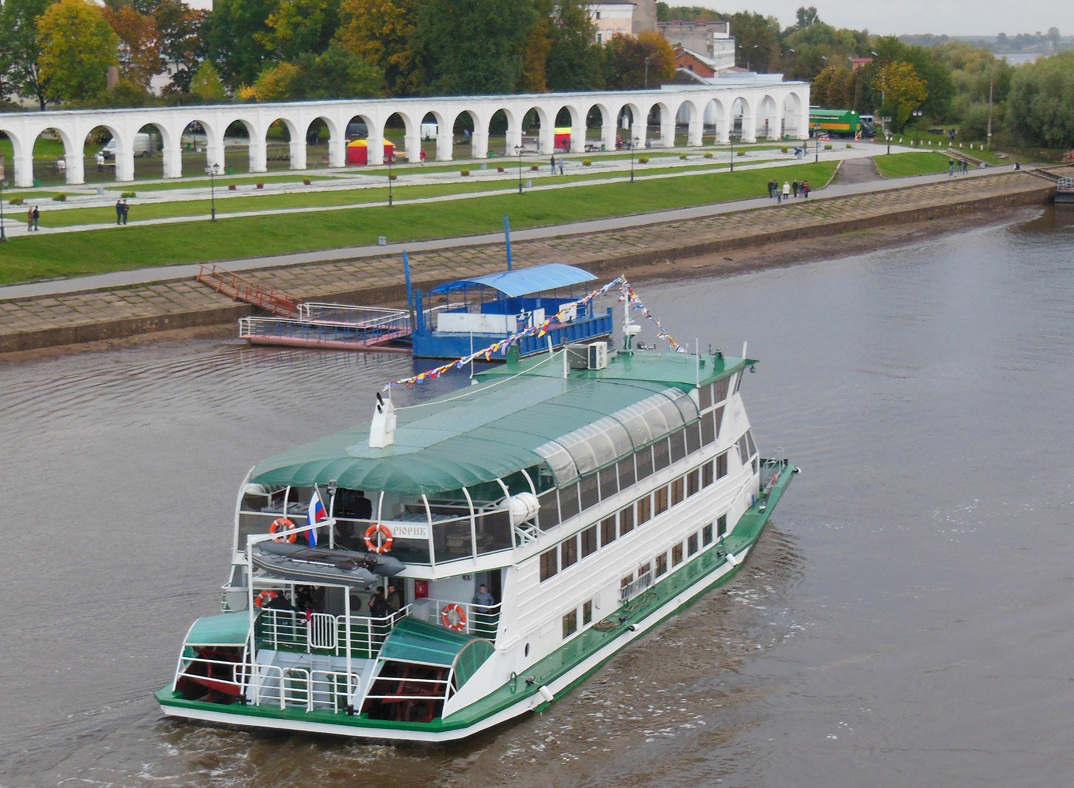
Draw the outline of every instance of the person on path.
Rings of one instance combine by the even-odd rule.
[[[426,158],[426,153],[423,148],[420,152],[420,157],[419,155],[421,165],[424,165]]]
[[[33,208],[29,207],[27,211],[27,230],[32,232],[33,228]]]
[[[785,200],[789,199],[791,192],[791,188],[789,183],[785,181],[782,188],[782,198]]]
[[[117,199],[115,206],[116,216],[116,222],[117,226],[121,224],[124,215],[123,208],[123,204],[122,199]]]
[[[553,154],[550,159],[551,170],[552,174],[556,174],[556,160],[554,154]]]
[[[559,173],[560,175],[564,175],[564,165],[563,158],[561,157],[558,163]]]
[[[792,192],[794,197],[797,198],[799,191],[799,183],[796,179],[792,183]]]
[[[808,198],[809,196],[810,187],[808,181],[803,181],[801,188],[802,192],[804,198]]]
[[[954,173],[954,163],[953,159],[949,159],[949,177],[952,177]]]
[[[122,202],[122,224],[125,225],[127,224],[129,212],[129,205],[125,198]]]
[[[98,152],[96,155],[97,172],[102,172],[104,168],[105,160],[103,153]]]
[[[968,174],[968,162],[964,160],[962,163],[962,170],[964,174]]]
[[[775,194],[776,186],[776,181],[770,180],[767,185],[768,189],[768,194],[769,198],[773,198]]]
[[[33,227],[33,231],[39,231],[39,225],[40,213],[39,209],[36,205],[32,210]]]

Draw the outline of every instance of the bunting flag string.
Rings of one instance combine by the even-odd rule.
[[[621,292],[620,301],[627,300],[632,308],[641,311],[643,316],[653,321],[658,330],[658,338],[666,340],[675,352],[688,352],[666,330],[660,322],[640,300],[625,276],[619,276],[578,300],[562,305],[557,313],[536,325],[528,327],[468,355],[408,378],[389,382],[385,388],[401,385],[410,386],[434,380],[452,369],[460,369],[475,360],[490,361],[495,353],[505,357],[511,346],[528,336],[544,337],[551,329],[567,320],[573,312],[618,286]]]

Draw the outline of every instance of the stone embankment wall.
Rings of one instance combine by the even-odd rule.
[[[628,229],[513,243],[513,257],[518,265],[555,261],[577,264],[599,275],[638,272],[659,263],[775,243],[802,240],[891,225],[1047,203],[1055,193],[1054,183],[1023,170],[828,199],[817,193],[809,199],[695,219],[637,226]],[[256,312],[252,307],[236,303],[189,278],[114,289],[0,301],[0,353],[28,350],[132,336],[172,329],[228,324]],[[305,300],[332,300],[371,304],[402,300],[405,295],[401,260],[394,256],[247,271],[243,274],[268,288],[274,288]],[[503,244],[428,252],[411,261],[415,285],[422,288],[447,280],[501,270],[505,266]]]

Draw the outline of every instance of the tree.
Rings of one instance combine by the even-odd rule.
[[[515,91],[520,82],[525,39],[536,17],[535,0],[424,0],[418,7],[415,37],[422,52],[429,79],[425,86],[429,91],[447,95],[509,93]]]
[[[190,87],[190,92],[202,100],[210,103],[224,100],[227,96],[223,83],[216,69],[210,60],[204,60],[193,76]]]
[[[202,42],[201,31],[206,12],[192,9],[180,0],[159,0],[155,9],[154,14],[159,34],[159,44],[162,57],[173,67],[172,84],[165,88],[165,92],[177,92],[188,93],[193,75],[205,53],[205,48]]]
[[[324,53],[304,55],[295,62],[283,62],[265,70],[253,87],[253,96],[259,101],[286,101],[308,99],[326,99],[367,98],[379,95],[383,84],[384,74],[338,44],[333,44]]]
[[[811,6],[809,7],[799,7],[796,12],[796,24],[794,27],[795,30],[800,30],[820,22],[820,19],[816,7]]]
[[[548,88],[557,91],[592,90],[604,87],[601,63],[602,54],[600,46],[596,42],[596,31],[595,24],[585,6],[578,0],[561,0],[556,10],[551,31],[551,47],[548,54]]]
[[[102,11],[104,17],[119,38],[118,57],[121,78],[144,88],[148,88],[152,77],[159,73],[163,68],[164,63],[160,53],[159,34],[153,17],[139,12],[129,5],[116,10],[106,6]]]
[[[343,0],[339,10],[340,25],[334,40],[343,47],[383,73],[385,82],[384,90],[388,95],[399,96],[413,95],[421,88],[424,77],[420,56],[415,44],[416,0]]]
[[[605,83],[608,88],[622,90],[637,89],[656,86],[674,74],[674,55],[668,42],[664,37],[656,33],[645,32],[636,37],[615,33],[605,47]]]
[[[267,19],[268,30],[255,33],[254,37],[258,40],[277,58],[293,60],[302,55],[321,53],[327,48],[338,25],[340,0],[278,0]]]
[[[36,21],[53,0],[6,0],[0,7],[0,79],[12,93],[36,97],[41,110],[45,110],[47,101],[44,81],[40,74],[38,63],[40,51]]]
[[[105,19],[99,7],[90,0],[58,0],[37,19],[37,25],[41,50],[38,62],[41,79],[46,82],[46,95],[55,101],[90,101],[104,93],[107,86],[107,69],[116,63],[116,52],[119,40]]]
[[[273,0],[216,0],[212,13],[207,17],[203,28],[207,44],[208,55],[219,67],[219,78],[226,84],[233,87],[243,84],[251,84],[256,80],[270,59],[270,51],[258,35],[271,32],[266,21],[276,5]]]
[[[1058,148],[1074,148],[1074,52],[1061,53],[1017,68],[1012,78],[1009,92],[1005,125],[1008,131],[1026,144]]]
[[[925,82],[919,78],[912,64],[903,61],[885,63],[879,70],[876,78],[877,84],[884,96],[884,108],[890,108],[890,113],[893,118],[895,131],[903,131],[913,111],[919,108],[928,97]]]

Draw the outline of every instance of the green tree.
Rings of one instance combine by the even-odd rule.
[[[320,56],[307,55],[302,62],[306,78],[305,99],[337,99],[370,98],[382,95],[385,76],[382,71],[339,45],[331,45]]]
[[[1011,81],[1006,114],[1005,127],[1015,138],[1028,145],[1056,148],[1074,148],[1074,52],[1066,52],[1059,55],[1041,59],[1016,69]]]
[[[520,83],[525,42],[531,26],[536,18],[535,0],[425,0],[419,6],[415,36],[423,55],[429,79],[425,87],[431,92],[449,95],[507,93],[514,92]]]
[[[899,132],[903,131],[913,111],[921,107],[928,97],[926,84],[917,74],[912,64],[905,61],[888,62],[881,67],[877,75],[877,83],[884,96],[885,108],[890,108],[890,114],[893,118],[894,129]]]
[[[0,7],[0,82],[4,82],[12,93],[36,97],[41,110],[45,110],[47,102],[46,87],[38,66],[40,51],[36,21],[53,0],[6,0]]]
[[[417,6],[416,0],[343,0],[339,12],[340,22],[335,41],[384,74],[386,95],[400,96],[413,95],[421,88],[424,78],[420,54],[416,48],[415,37]]]
[[[191,81],[190,92],[207,103],[218,102],[226,99],[227,95],[224,85],[214,65],[208,60],[204,60],[198,68]]]
[[[760,14],[743,12],[731,15],[729,21],[737,44],[736,65],[756,71],[769,71],[773,67],[778,67],[782,48],[782,41],[778,20],[774,17],[765,17]]]
[[[153,13],[160,37],[160,52],[165,61],[174,67],[171,85],[165,91],[188,93],[193,75],[205,53],[205,47],[202,40],[201,29],[207,14],[203,11],[191,9],[181,0],[159,0]]]
[[[271,52],[258,35],[271,33],[267,21],[275,6],[274,0],[216,0],[213,10],[207,18],[203,29],[207,44],[208,57],[219,66],[219,77],[227,85],[234,88],[241,84],[253,84],[271,58]]]
[[[558,91],[593,90],[603,87],[602,60],[601,48],[596,42],[596,31],[595,24],[585,6],[578,0],[561,0],[556,10],[551,31],[551,47],[548,54],[548,88]]]
[[[640,89],[659,86],[661,82],[669,80],[674,73],[674,56],[668,41],[658,33],[644,32],[635,37],[616,33],[605,46],[604,57],[604,77],[607,88],[621,90]]]
[[[255,33],[254,37],[277,59],[293,60],[303,55],[321,53],[326,49],[338,27],[340,0],[278,0],[267,19],[268,30]]]
[[[90,0],[57,0],[37,20],[41,53],[38,59],[40,77],[46,84],[46,94],[50,99],[60,101],[91,101],[103,94],[107,86],[108,67],[115,64],[118,38],[103,16],[101,9]]]

